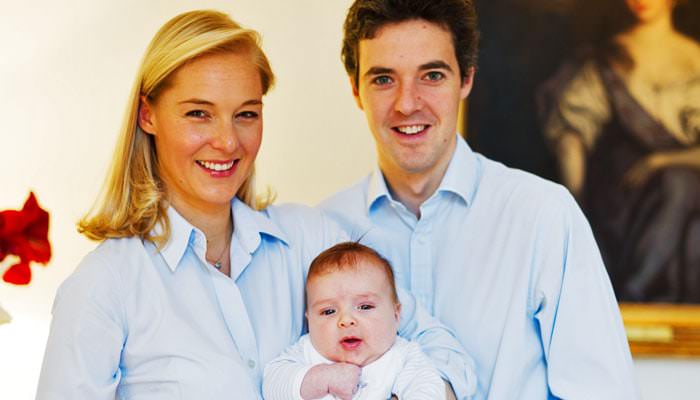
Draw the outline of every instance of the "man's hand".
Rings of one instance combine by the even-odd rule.
[[[318,399],[328,394],[332,394],[342,400],[351,400],[358,388],[361,372],[361,368],[353,364],[345,363],[336,363],[332,364],[320,364],[313,367],[309,370],[302,381],[301,390],[301,397],[306,400]]]
[[[446,400],[456,400],[456,395],[450,383],[449,382],[444,380],[445,386],[446,396]]]

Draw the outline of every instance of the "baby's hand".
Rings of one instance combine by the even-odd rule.
[[[302,381],[301,392],[302,398],[308,400],[321,398],[327,394],[332,394],[342,400],[351,400],[358,387],[361,373],[361,368],[353,364],[345,363],[336,363],[332,364],[322,364],[312,367],[307,373]]]

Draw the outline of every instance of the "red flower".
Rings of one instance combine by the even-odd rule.
[[[33,193],[30,193],[21,211],[11,210],[0,212],[0,262],[9,254],[18,256],[20,261],[8,269],[3,276],[3,280],[10,283],[21,285],[28,284],[31,280],[30,262],[37,262],[45,265],[51,258],[51,248],[48,237],[49,214],[39,206]]]

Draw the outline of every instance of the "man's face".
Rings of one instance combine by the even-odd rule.
[[[331,361],[352,363],[362,367],[381,357],[394,343],[399,325],[400,305],[395,303],[392,296],[391,284],[382,268],[363,259],[355,268],[351,267],[321,275],[312,277],[307,283],[307,316],[311,341],[317,351]]]
[[[358,105],[365,113],[377,146],[380,169],[389,176],[421,175],[442,174],[451,158],[455,144],[459,104],[471,91],[473,69],[469,70],[466,78],[462,81],[451,35],[448,31],[438,25],[422,20],[412,20],[386,25],[378,30],[374,38],[361,40],[359,44],[358,83],[352,88]]]

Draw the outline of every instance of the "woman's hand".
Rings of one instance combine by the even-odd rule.
[[[655,153],[638,160],[625,174],[623,180],[627,186],[635,188],[640,187],[647,183],[650,177],[660,169],[666,167],[668,163],[664,153]]]
[[[662,169],[676,166],[681,167],[688,167],[700,170],[700,146],[696,146],[685,150],[670,152],[661,152],[653,153],[640,160],[628,170],[623,179],[625,184],[631,187],[639,187],[647,183],[651,176]]]

